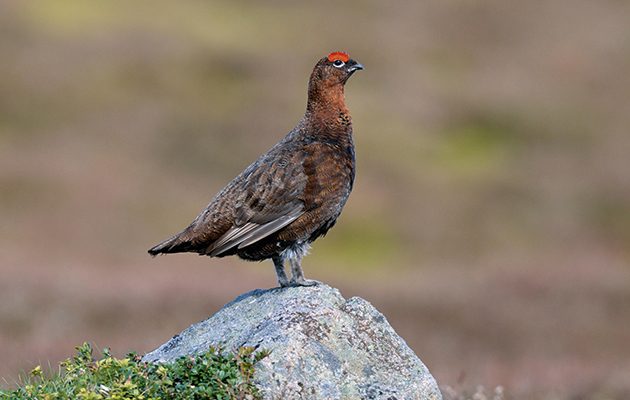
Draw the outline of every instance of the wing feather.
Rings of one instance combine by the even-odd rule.
[[[240,249],[256,243],[290,224],[301,216],[304,212],[304,203],[301,198],[307,179],[302,164],[297,160],[286,160],[278,159],[264,167],[260,166],[247,175],[247,179],[243,181],[242,190],[235,202],[232,226],[216,240],[207,246],[204,253],[211,256],[219,256],[235,248]]]
[[[291,213],[261,226],[254,230],[245,237],[244,237],[238,247],[240,249],[255,243],[260,240],[277,231],[293,222],[303,214],[302,206]]]
[[[220,238],[206,249],[206,254],[212,256],[218,256],[227,251],[236,247],[240,249],[250,245],[266,237],[288,225],[303,214],[302,207],[297,207],[287,214],[279,217],[273,220],[263,224],[259,224],[252,222],[248,222],[240,227],[233,227]]]

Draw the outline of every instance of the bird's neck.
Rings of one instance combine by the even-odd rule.
[[[341,84],[327,86],[321,85],[309,85],[307,108],[305,115],[305,121],[313,128],[312,131],[317,132],[319,136],[324,136],[337,137],[350,135],[352,131],[351,126],[351,119],[349,111],[345,103],[344,86]]]
[[[339,83],[329,84],[320,81],[316,83],[310,81],[308,92],[307,109],[307,113],[330,113],[335,114],[341,112],[348,114],[348,110],[345,103],[344,85]]]

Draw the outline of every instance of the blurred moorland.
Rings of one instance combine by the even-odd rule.
[[[116,354],[150,350],[190,324],[204,318],[245,290],[275,285],[272,263],[252,264],[229,258],[212,260],[187,254],[150,259],[145,249],[185,226],[225,183],[291,129],[304,110],[307,78],[316,60],[333,50],[346,50],[367,67],[347,84],[347,101],[354,117],[358,173],[355,189],[337,226],[315,246],[304,264],[307,275],[341,288],[345,296],[360,295],[379,308],[429,367],[440,383],[463,390],[500,385],[516,399],[629,399],[630,395],[630,3],[621,1],[503,2],[499,1],[349,2],[55,1],[0,1],[0,374],[10,386],[21,371],[67,357],[84,340],[113,348]]]

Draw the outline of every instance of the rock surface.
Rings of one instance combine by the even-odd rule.
[[[203,352],[213,345],[232,350],[242,346],[252,346],[272,352],[257,365],[255,381],[266,399],[442,399],[436,382],[424,364],[395,332],[382,314],[366,301],[357,297],[345,300],[338,290],[322,284],[310,287],[280,288],[253,291],[240,296],[207,320],[194,324],[152,352],[145,355],[144,361],[169,362],[181,356]]]

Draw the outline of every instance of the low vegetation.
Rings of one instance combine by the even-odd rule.
[[[98,400],[105,399],[134,400],[169,399],[256,399],[261,398],[253,382],[254,365],[269,353],[246,347],[242,348],[235,354],[226,353],[212,347],[205,353],[195,356],[182,357],[170,364],[159,364],[143,362],[137,354],[132,353],[121,359],[113,357],[107,349],[103,350],[102,355],[98,360],[93,357],[93,349],[88,343],[77,348],[77,355],[61,363],[59,371],[48,378],[40,366],[35,367],[16,390],[0,390],[0,399],[22,400],[33,399],[51,400],[64,399]]]

